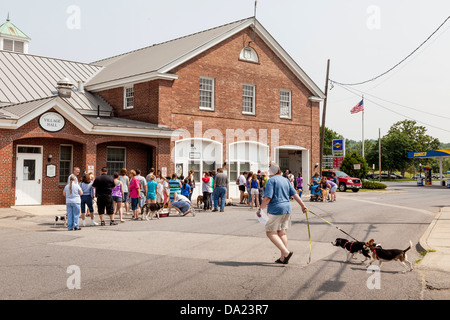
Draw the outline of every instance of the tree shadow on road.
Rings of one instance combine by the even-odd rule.
[[[253,262],[233,261],[211,261],[208,263],[211,263],[220,266],[236,267],[251,266],[271,267],[282,267],[285,265],[272,263],[264,262]]]

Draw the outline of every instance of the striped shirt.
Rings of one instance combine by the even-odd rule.
[[[170,194],[170,200],[173,201],[174,201],[174,195],[176,192],[179,196],[181,194],[180,181],[181,180],[176,179],[174,180],[169,180]]]

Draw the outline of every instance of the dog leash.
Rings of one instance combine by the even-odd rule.
[[[309,255],[309,261],[306,263],[309,264],[311,263],[312,249],[311,238],[310,227],[308,215],[308,210],[306,210],[305,213],[307,224],[308,233],[309,241],[310,254]]]
[[[316,216],[317,217],[330,225],[334,227],[348,236],[354,240],[358,242],[360,241],[350,235],[346,232],[337,226],[323,218],[318,215],[310,210],[307,210],[307,212],[309,212]],[[308,223],[308,233],[309,231],[309,221]],[[307,219],[308,221],[308,218]]]

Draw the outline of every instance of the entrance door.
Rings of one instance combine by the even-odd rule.
[[[42,182],[43,162],[42,147],[30,146],[19,146],[17,152],[16,179],[16,197],[15,203],[17,206],[24,205],[42,205]]]

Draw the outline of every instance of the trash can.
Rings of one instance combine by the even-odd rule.
[[[423,185],[424,179],[422,177],[418,177],[417,180],[417,186],[423,186],[424,184]]]

